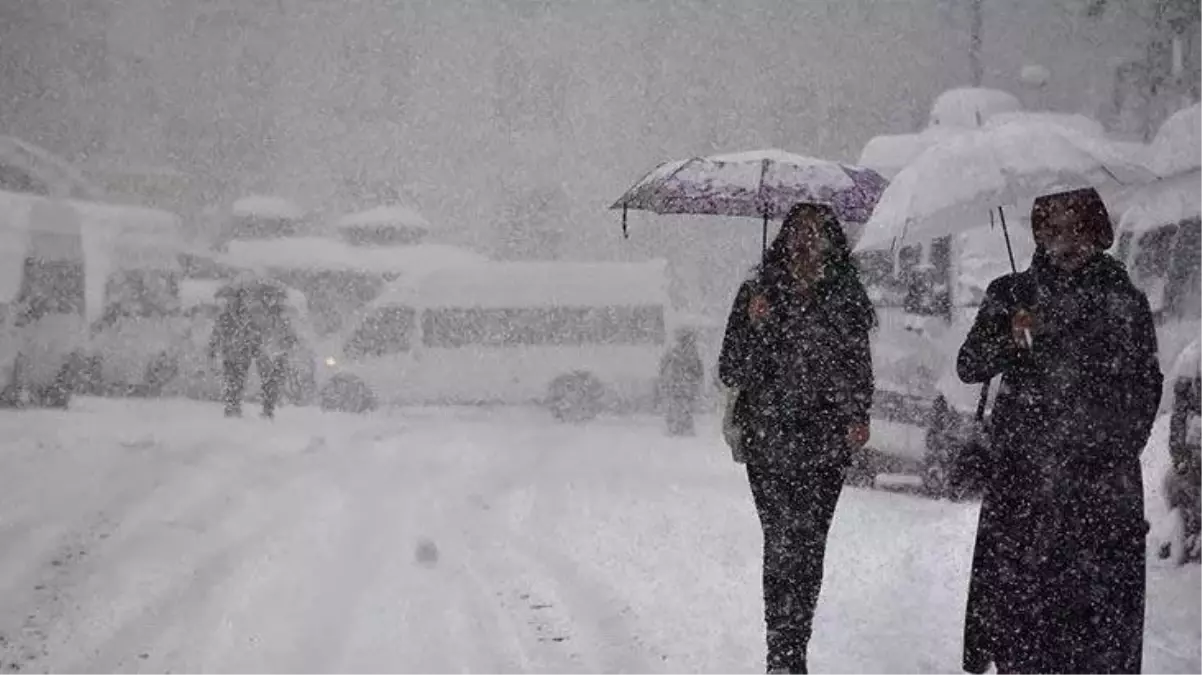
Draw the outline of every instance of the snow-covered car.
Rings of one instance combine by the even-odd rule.
[[[171,389],[173,394],[201,400],[220,400],[222,392],[222,366],[220,358],[209,358],[209,340],[224,301],[218,296],[226,281],[189,279],[181,283],[181,312],[186,324],[180,350],[180,376]],[[289,319],[301,342],[288,357],[289,366],[282,392],[283,401],[299,405],[308,405],[313,401],[315,393],[316,354],[313,347],[315,343],[304,295],[295,289],[288,289],[286,309]],[[247,400],[254,401],[261,399],[261,381],[256,367],[252,367],[247,379],[244,395]]]

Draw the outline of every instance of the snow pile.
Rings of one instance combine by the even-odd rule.
[[[985,88],[956,88],[944,92],[938,96],[932,105],[928,126],[933,127],[956,127],[964,129],[976,129],[981,127],[994,115],[1001,113],[1009,113],[1023,111],[1022,103],[1013,95],[1001,90]]]

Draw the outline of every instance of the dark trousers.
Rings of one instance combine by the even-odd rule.
[[[243,392],[252,361],[255,362],[261,380],[263,413],[267,417],[273,416],[280,392],[285,368],[284,357],[274,358],[262,353],[250,355],[226,355],[223,361],[223,371],[224,377],[223,398],[226,416],[237,416],[241,414],[241,405]]]
[[[763,580],[768,670],[786,670],[793,673],[806,673],[806,652],[812,629],[813,618],[822,582],[826,542],[843,481],[843,470],[833,463],[816,463],[811,467],[794,467],[784,471],[749,462],[747,469],[749,482],[763,532]]]

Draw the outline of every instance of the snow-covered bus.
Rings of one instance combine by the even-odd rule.
[[[604,410],[629,410],[651,406],[659,361],[666,347],[670,309],[667,264],[659,260],[643,263],[569,262],[493,262],[438,270],[391,286],[370,305],[364,318],[326,360],[328,375],[321,392],[325,408],[354,409],[374,404],[455,403],[544,403],[559,420],[585,420]]]

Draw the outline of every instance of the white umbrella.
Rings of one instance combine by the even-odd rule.
[[[1005,227],[1003,207],[1028,204],[1038,195],[1090,186],[1105,194],[1155,179],[1145,165],[1131,158],[1129,153],[1102,139],[1092,138],[1065,128],[1043,123],[1011,124],[954,136],[925,152],[897,175],[884,192],[855,247],[860,251],[896,246],[904,240],[922,240],[954,234],[983,223],[996,208]]]

